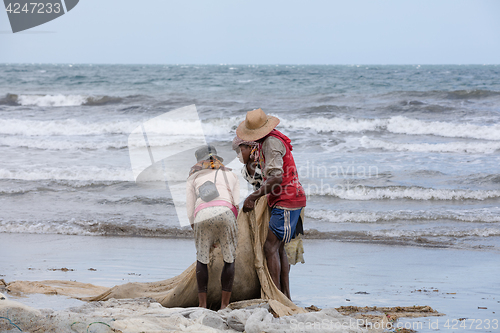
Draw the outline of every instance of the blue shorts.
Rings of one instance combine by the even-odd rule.
[[[276,208],[272,208],[271,213],[271,217],[269,223],[269,227],[275,236],[281,241],[287,243],[291,241],[291,239],[295,238],[295,234],[297,225],[301,212],[301,208],[294,210],[287,210]]]

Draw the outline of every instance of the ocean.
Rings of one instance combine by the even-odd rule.
[[[136,128],[148,120],[184,106],[196,105],[207,141],[212,142],[228,162],[236,158],[230,147],[237,125],[245,118],[245,112],[259,107],[282,120],[277,128],[292,139],[294,157],[308,198],[305,224],[306,237],[340,241],[498,252],[500,244],[500,65],[478,65],[384,65],[321,66],[311,65],[166,65],[0,64],[0,233],[58,234],[97,236],[188,237],[190,228],[180,227],[169,190],[141,186],[134,181],[128,149],[128,136]],[[165,128],[175,127],[181,138],[189,137],[190,124],[164,123]]]

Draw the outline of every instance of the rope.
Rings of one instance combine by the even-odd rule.
[[[11,321],[12,320],[6,317],[0,317],[1,319],[5,319],[9,321],[10,324],[14,326],[22,332],[22,330],[15,324]]]
[[[94,323],[90,323],[87,327],[87,333],[89,332],[89,327],[94,324],[102,324],[108,326],[112,331],[116,331],[108,324],[103,322],[92,322]]]
[[[78,324],[76,323],[86,324],[82,322],[80,322],[76,321],[78,322],[73,322],[70,326],[71,329],[76,332],[73,327],[73,325]]]
[[[117,331],[114,329],[108,324],[104,322],[93,322],[89,324],[88,324],[86,329],[87,333],[89,332],[89,329],[91,325],[96,324],[102,324],[108,326],[113,332]],[[76,332],[72,326],[78,323],[86,325],[85,324],[85,323],[76,321],[78,322],[73,322],[70,326],[72,330]]]

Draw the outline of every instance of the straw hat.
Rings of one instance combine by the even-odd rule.
[[[209,144],[209,145],[202,147],[195,151],[195,156],[198,162],[202,161],[203,160],[207,160],[211,158],[212,156],[220,160],[220,162],[223,162],[223,158],[217,155],[217,151],[215,147],[214,146]]]
[[[271,116],[267,116],[261,108],[255,110],[247,112],[245,121],[241,122],[236,131],[237,136],[241,139],[247,141],[255,141],[262,138],[268,134],[278,125],[280,121],[278,118]]]

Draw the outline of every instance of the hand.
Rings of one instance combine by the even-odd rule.
[[[254,209],[255,205],[255,199],[254,199],[250,196],[246,198],[243,205],[243,212],[247,213],[248,212]]]

